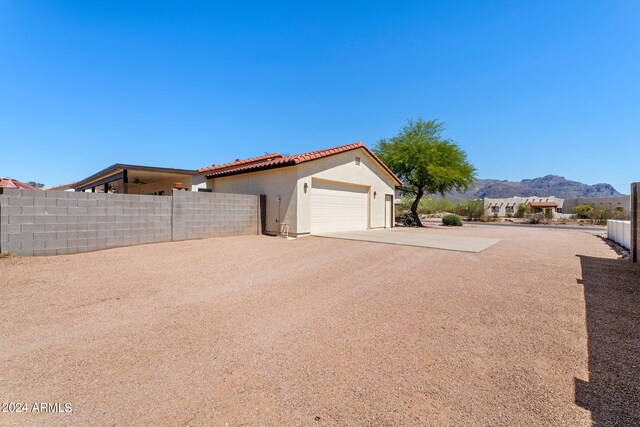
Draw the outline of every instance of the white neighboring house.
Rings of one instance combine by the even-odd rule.
[[[400,181],[379,158],[362,143],[357,143],[295,155],[286,156],[276,153],[220,165],[215,165],[197,170],[205,179],[193,182],[191,190],[260,195],[266,195],[266,232],[277,235],[284,223],[288,226],[289,235],[294,236],[331,232],[394,227],[394,194],[396,186],[401,185]]]
[[[488,215],[494,215],[496,214],[501,217],[509,216],[506,214],[515,214],[519,204],[529,204],[534,211],[542,211],[540,212],[550,211],[556,214],[564,214],[563,210],[564,200],[553,196],[544,197],[534,196],[529,197],[516,197],[496,199],[490,198],[484,198],[484,204],[485,210]]]

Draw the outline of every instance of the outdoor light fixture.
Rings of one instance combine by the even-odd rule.
[[[307,193],[308,185],[309,184],[305,182],[304,185],[304,192]]]
[[[375,199],[377,195],[377,193],[375,190],[373,194],[374,196]]]

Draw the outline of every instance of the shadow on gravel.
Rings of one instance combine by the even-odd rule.
[[[589,369],[589,382],[575,378],[575,403],[590,411],[594,426],[627,425],[640,425],[640,267],[626,260],[598,258],[578,255],[581,261],[582,279],[577,282],[583,285],[586,307],[586,322],[588,337]]]

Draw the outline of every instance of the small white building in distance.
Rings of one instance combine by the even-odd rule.
[[[488,215],[492,215],[496,214],[501,217],[505,217],[508,214],[515,214],[519,204],[526,204],[530,205],[533,211],[539,211],[543,212],[550,210],[555,214],[563,214],[564,199],[560,199],[553,196],[546,197],[533,196],[529,197],[516,197],[497,199],[484,198],[484,204],[485,210]]]

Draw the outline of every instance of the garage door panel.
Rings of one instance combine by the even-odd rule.
[[[313,180],[311,192],[311,232],[316,233],[336,231],[362,230],[368,227],[368,188]]]

